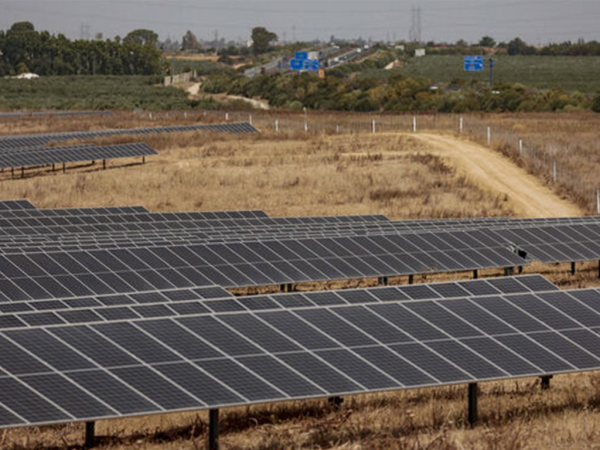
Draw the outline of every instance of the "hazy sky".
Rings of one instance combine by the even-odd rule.
[[[377,39],[408,39],[412,6],[421,8],[421,39],[453,42],[461,38],[474,42],[487,33],[500,41],[518,36],[533,44],[579,39],[600,40],[600,0],[400,0],[391,1],[377,0],[283,0],[275,1],[239,0],[235,1],[175,0],[0,0],[0,29],[7,29],[14,21],[31,20],[37,28],[64,33],[73,39],[103,31],[104,37],[123,36],[134,28],[149,28],[159,33],[161,40],[168,36],[178,39],[189,29],[202,39],[213,38],[217,29],[220,36],[228,39],[249,38],[251,28],[260,25],[274,31],[282,38],[308,40],[316,38],[327,39],[332,35],[343,38],[359,37]]]

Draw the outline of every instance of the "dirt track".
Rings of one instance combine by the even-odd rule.
[[[517,166],[507,158],[496,152],[483,146],[449,136],[434,134],[420,133],[411,135],[426,144],[428,152],[441,156],[458,171],[482,187],[499,194],[506,194],[516,215],[523,217],[555,217],[576,216],[584,214],[578,207],[554,193],[538,179]]]

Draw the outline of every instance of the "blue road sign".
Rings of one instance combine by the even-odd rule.
[[[464,71],[484,71],[484,56],[464,56]]]
[[[295,59],[300,60],[307,60],[308,58],[308,52],[298,51],[296,52],[295,53]]]
[[[293,70],[303,70],[304,66],[304,60],[298,59],[291,59],[290,62],[290,69]]]
[[[319,67],[319,61],[315,59],[306,59],[308,60],[304,60],[304,70],[309,70],[318,71]]]

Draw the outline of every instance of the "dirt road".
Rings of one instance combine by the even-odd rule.
[[[486,147],[450,136],[434,134],[421,133],[410,135],[426,144],[427,152],[435,154],[447,160],[457,171],[488,190],[500,194],[506,194],[516,215],[523,217],[561,217],[582,215],[583,213],[578,207],[554,193],[538,179],[521,168],[502,155]]]

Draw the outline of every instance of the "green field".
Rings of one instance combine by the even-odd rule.
[[[130,109],[138,108],[147,109],[188,109],[191,105],[184,91],[173,87],[165,88],[157,85],[160,81],[160,77],[150,76],[52,76],[29,80],[0,78],[0,110],[27,109]]]
[[[578,90],[584,92],[594,92],[600,90],[600,57],[538,56],[509,56],[503,55],[495,57],[494,78],[496,82],[519,83],[532,87],[543,88],[561,87],[568,90]],[[404,75],[412,77],[421,77],[431,79],[434,83],[448,82],[454,79],[475,80],[486,82],[490,78],[488,69],[481,73],[467,73],[463,71],[463,55],[429,55],[421,58],[411,58],[401,70]]]

